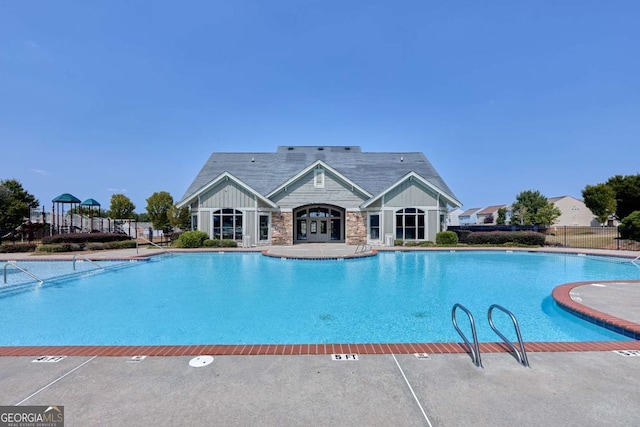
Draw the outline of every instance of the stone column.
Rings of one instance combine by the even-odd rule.
[[[280,212],[272,214],[272,232],[271,245],[293,245],[293,212]]]
[[[367,216],[366,212],[359,212],[346,212],[346,244],[350,245],[367,244]]]

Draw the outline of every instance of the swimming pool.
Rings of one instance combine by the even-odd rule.
[[[623,340],[627,338],[579,319],[556,306],[550,295],[553,288],[559,284],[576,281],[640,278],[640,268],[628,262],[612,261],[600,257],[514,252],[401,252],[351,260],[307,261],[272,258],[253,253],[225,253],[187,254],[125,264],[133,268],[92,269],[86,264],[85,274],[46,282],[43,286],[30,285],[19,292],[5,293],[0,298],[1,345],[154,345],[177,344],[253,344],[421,342],[460,342],[451,322],[451,307],[458,301],[475,313],[479,341],[499,341],[488,325],[485,312],[492,303],[499,303],[516,314],[525,341],[594,341]],[[512,328],[505,318],[495,314],[496,324],[510,333]],[[46,263],[18,262],[30,271],[37,267],[46,270]],[[468,321],[461,317],[460,324],[464,328]]]

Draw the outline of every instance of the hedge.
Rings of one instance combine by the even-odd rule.
[[[131,238],[127,234],[113,233],[69,233],[65,234],[60,234],[46,237],[41,240],[43,244],[73,243],[84,243],[95,242],[104,243],[109,242],[130,240]]]
[[[41,245],[36,248],[36,252],[45,252],[52,253],[65,252],[78,251],[82,250],[82,246],[78,244],[66,243],[60,244],[49,244]]]
[[[4,244],[0,245],[0,253],[12,253],[27,252],[31,252],[35,251],[37,245],[34,243],[17,243],[13,244]]]
[[[545,242],[545,235],[541,233],[530,231],[517,231],[513,232],[503,231],[497,231],[493,232],[474,232],[468,235],[467,239],[467,243],[471,245],[480,245],[484,244],[495,245],[502,245],[510,243],[529,246],[543,246]]]

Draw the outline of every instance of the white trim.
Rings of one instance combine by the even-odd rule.
[[[356,184],[321,160],[317,160],[292,177],[268,194],[266,196],[267,198],[271,198],[283,190],[284,190],[293,183],[297,181],[312,170],[316,168],[321,167],[330,172],[341,180],[343,181],[362,194],[370,198],[374,196],[373,195]]]
[[[223,181],[228,181],[230,180],[250,192],[258,199],[259,199],[273,208],[277,208],[279,206],[258,192],[228,172],[224,172],[206,185],[202,187],[194,193],[176,204],[178,208],[185,206],[197,196],[198,200],[198,206],[200,209],[201,203],[200,196],[213,187]]]
[[[359,207],[364,208],[368,207],[375,201],[382,198],[383,202],[385,201],[385,196],[391,191],[406,181],[413,181],[415,179],[426,187],[432,190],[443,197],[447,203],[453,207],[459,207],[463,205],[454,197],[446,193],[413,171],[407,174],[379,194],[362,203]]]

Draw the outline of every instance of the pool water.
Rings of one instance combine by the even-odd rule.
[[[0,322],[3,326],[0,345],[127,345],[353,343],[409,342],[461,342],[450,320],[453,303],[462,303],[474,314],[480,341],[500,341],[489,327],[486,315],[490,304],[498,303],[516,314],[525,341],[591,341],[624,340],[628,338],[572,316],[556,306],[550,295],[554,286],[575,281],[625,279],[640,279],[640,268],[628,262],[600,257],[513,252],[402,252],[381,253],[374,257],[351,260],[308,261],[273,258],[253,253],[184,254],[128,264],[132,268],[95,269],[83,264],[92,273],[45,282],[43,286],[31,285],[19,292],[5,293],[0,297]],[[511,324],[503,313],[494,310],[494,322],[509,337],[515,338]],[[468,333],[468,320],[459,310],[458,323]],[[30,271],[36,266],[18,262]]]

